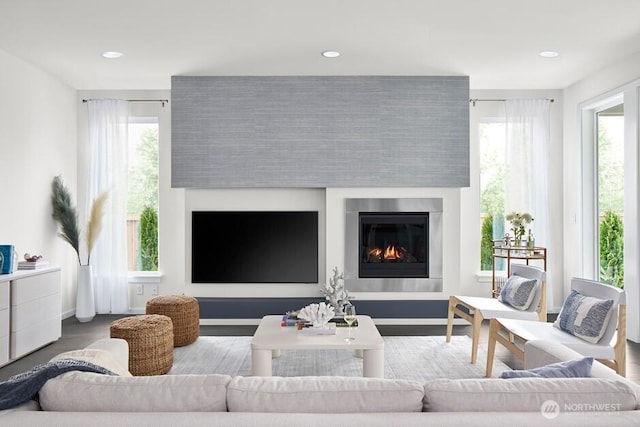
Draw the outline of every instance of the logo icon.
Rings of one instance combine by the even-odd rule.
[[[544,418],[549,419],[554,419],[559,415],[560,411],[560,406],[556,401],[552,400],[547,400],[542,403],[541,408],[541,413]]]

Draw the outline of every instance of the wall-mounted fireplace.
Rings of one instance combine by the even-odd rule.
[[[400,199],[346,199],[345,254],[345,284],[349,290],[374,292],[383,291],[437,292],[442,290],[442,198],[404,198]]]

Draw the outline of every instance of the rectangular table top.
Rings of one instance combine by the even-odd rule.
[[[351,336],[356,338],[349,342],[344,341],[348,334],[347,327],[338,327],[335,335],[301,335],[295,326],[281,326],[282,315],[270,315],[262,318],[251,342],[252,349],[261,350],[296,349],[380,349],[384,348],[384,342],[372,319],[368,316],[362,315],[357,315],[358,327],[351,327]]]

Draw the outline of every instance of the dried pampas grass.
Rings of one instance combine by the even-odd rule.
[[[102,220],[104,213],[104,208],[108,195],[108,191],[103,191],[93,202],[89,220],[87,224],[87,243],[88,255],[87,264],[90,263],[91,252],[102,228]]]

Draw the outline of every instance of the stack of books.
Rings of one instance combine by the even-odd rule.
[[[18,270],[35,270],[41,268],[49,266],[49,262],[41,259],[37,261],[22,261],[18,262]]]
[[[299,327],[309,323],[304,320],[300,319],[294,314],[287,312],[289,313],[284,314],[282,319],[281,326],[285,327],[290,326],[292,326]]]

